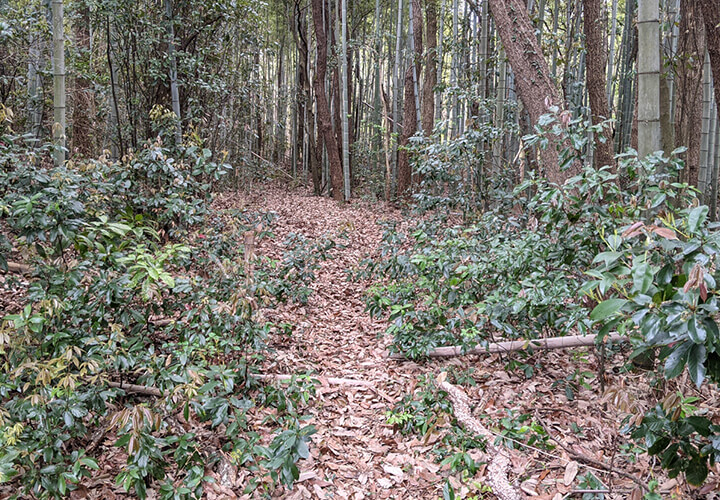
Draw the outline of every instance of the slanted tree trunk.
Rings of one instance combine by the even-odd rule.
[[[54,162],[56,166],[62,165],[65,160],[66,130],[66,110],[65,67],[64,36],[64,12],[62,0],[52,0],[51,8],[52,16],[53,38],[53,85],[54,89],[53,98],[54,113],[53,138],[55,144],[54,155]]]
[[[720,118],[720,7],[717,0],[697,0],[701,7],[705,28],[707,49],[710,59],[714,84],[715,103],[718,103],[717,109],[719,120]]]
[[[699,97],[702,91],[703,58],[705,53],[705,41],[703,21],[699,6],[694,0],[681,0],[679,32],[675,82],[676,86],[675,129],[676,140],[678,144],[686,147],[684,180],[694,186],[699,187],[700,134],[696,132],[701,129],[702,117],[702,103]]]
[[[338,201],[343,200],[343,179],[342,164],[335,135],[332,126],[332,119],[324,85],[327,68],[327,35],[323,24],[323,0],[312,0],[312,11],[317,43],[317,53],[316,70],[314,85],[319,127],[324,141],[330,165],[330,177],[333,198]]]
[[[434,127],[435,107],[435,100],[434,89],[437,84],[437,56],[436,52],[437,46],[437,0],[426,0],[426,24],[427,42],[425,76],[423,87],[422,112],[422,127],[426,136],[431,136]]]
[[[605,43],[606,38],[602,13],[602,0],[583,0],[583,15],[586,52],[586,75],[592,121],[594,125],[602,122],[607,115],[609,108],[607,100],[605,70],[606,66]],[[609,128],[605,128],[603,133],[595,135],[595,166],[599,167],[607,165],[614,166],[614,149],[612,135]]]
[[[398,169],[397,192],[398,197],[406,195],[411,186],[411,168],[407,150],[403,149],[409,144],[409,139],[417,132],[418,120],[416,105],[415,82],[414,76],[420,73],[418,62],[422,54],[422,13],[418,0],[410,0],[412,4],[412,17],[414,45],[415,52],[414,56],[415,62],[411,61],[406,71],[404,86],[404,100],[403,129],[400,138],[400,144],[401,148],[398,155]]]
[[[490,11],[495,21],[497,30],[515,76],[518,94],[528,112],[532,122],[537,123],[541,115],[547,112],[546,100],[562,109],[562,103],[554,83],[551,79],[548,66],[543,56],[535,35],[535,31],[530,20],[524,3],[520,0],[489,0]],[[552,182],[561,183],[579,171],[578,165],[573,165],[565,171],[560,170],[557,147],[562,147],[562,143],[557,139],[551,138],[548,148],[539,152],[546,177]]]

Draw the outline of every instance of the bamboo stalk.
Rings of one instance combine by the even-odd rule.
[[[506,341],[488,344],[486,347],[478,347],[465,351],[462,346],[440,347],[435,349],[426,355],[428,357],[448,357],[472,354],[486,354],[510,352],[533,349],[544,350],[569,348],[585,346],[590,346],[595,344],[596,335],[577,335],[573,336],[558,337],[543,339],[526,340]],[[605,337],[611,341],[619,341],[625,338],[619,334],[614,333]],[[406,359],[403,354],[394,353],[389,355],[389,359]]]
[[[62,0],[52,0],[51,6],[52,16],[53,48],[53,104],[54,110],[53,139],[55,144],[53,156],[55,166],[60,166],[65,162],[66,126],[65,52],[64,47],[64,12]]]

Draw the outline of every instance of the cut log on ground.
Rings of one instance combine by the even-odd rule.
[[[487,354],[509,352],[533,349],[539,349],[543,350],[569,348],[585,346],[590,346],[595,344],[596,335],[577,335],[573,336],[557,337],[542,339],[508,341],[491,343],[484,347],[476,347],[463,352],[463,347],[459,346],[441,347],[435,349],[426,355],[429,357],[445,357],[458,356],[470,354]],[[615,342],[623,340],[624,337],[616,333],[606,335],[606,339]],[[388,355],[392,359],[406,359],[403,354],[396,353]]]
[[[486,439],[487,443],[486,453],[491,458],[487,470],[487,482],[497,497],[501,500],[520,500],[526,497],[510,484],[507,475],[511,462],[509,454],[504,448],[493,445],[494,435],[480,422],[471,413],[468,401],[468,396],[460,389],[444,380],[446,374],[442,373],[439,378],[441,388],[447,392],[453,404],[453,412],[459,423],[467,430]]]

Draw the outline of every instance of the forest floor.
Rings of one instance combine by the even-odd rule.
[[[292,491],[277,494],[284,498],[392,498],[429,499],[442,498],[446,477],[454,487],[456,498],[495,498],[483,486],[485,466],[470,478],[452,472],[450,465],[440,465],[433,451],[450,428],[449,422],[442,422],[424,436],[404,435],[388,422],[386,413],[407,395],[419,390],[418,380],[423,374],[434,378],[443,371],[470,376],[474,383],[463,387],[474,404],[485,404],[474,409],[474,415],[496,431],[502,418],[513,416],[507,421],[511,427],[539,422],[564,448],[545,438],[546,449],[518,446],[512,453],[512,469],[508,475],[530,496],[540,499],[574,498],[572,491],[582,488],[581,477],[591,472],[614,492],[603,498],[629,498],[637,485],[630,480],[585,464],[572,455],[582,455],[642,479],[644,484],[655,475],[645,454],[635,455],[620,432],[622,415],[603,399],[595,374],[598,360],[586,349],[580,349],[535,353],[533,362],[539,367],[532,378],[526,378],[522,372],[505,370],[507,360],[498,355],[460,357],[422,363],[392,360],[386,355],[391,339],[383,335],[388,323],[368,316],[363,301],[370,283],[348,280],[348,271],[357,269],[363,259],[376,256],[382,235],[381,220],[403,221],[400,211],[378,204],[356,203],[341,205],[329,199],[310,196],[306,191],[269,190],[247,194],[223,195],[217,206],[276,212],[275,237],[258,242],[257,254],[277,257],[283,252],[282,242],[289,233],[300,233],[313,240],[346,232],[349,239],[346,246],[334,249],[317,273],[307,305],[292,305],[270,312],[272,321],[293,324],[292,335],[272,338],[264,372],[274,374],[317,373],[321,382],[309,408],[317,433],[312,437],[311,458],[299,463],[302,474]],[[631,387],[640,409],[652,393],[643,374],[616,375],[608,362],[607,386]],[[682,497],[680,481],[659,478],[662,495]],[[330,377],[361,381],[364,385],[328,383]],[[565,388],[571,383],[576,384],[574,397],[569,401]],[[468,452],[477,461],[489,460],[478,450]],[[711,477],[702,497],[717,486]],[[516,418],[526,413],[531,419],[519,425]]]
[[[454,431],[449,418],[440,418],[424,436],[403,433],[388,421],[388,414],[407,396],[427,391],[421,377],[435,378],[444,371],[469,395],[474,416],[490,429],[525,443],[506,441],[506,448],[512,445],[510,479],[530,497],[551,500],[582,497],[577,491],[592,484],[581,479],[591,473],[613,492],[604,499],[638,498],[635,484],[627,475],[633,475],[644,483],[657,478],[662,498],[717,498],[719,468],[717,464],[704,488],[689,495],[684,481],[662,477],[658,468],[645,454],[633,449],[626,436],[619,433],[624,415],[604,396],[596,376],[598,360],[587,348],[537,352],[522,361],[535,367],[534,375],[527,379],[522,371],[507,369],[508,357],[496,354],[438,359],[422,363],[389,359],[387,353],[392,339],[384,334],[388,321],[371,317],[365,310],[364,299],[372,282],[349,279],[349,271],[357,271],[366,257],[378,257],[383,229],[379,222],[392,219],[407,228],[410,220],[397,210],[377,202],[339,204],[330,199],[311,196],[310,192],[261,186],[249,192],[225,193],[214,202],[214,210],[239,209],[255,212],[274,212],[277,216],[271,230],[274,236],[257,241],[256,254],[260,257],[280,258],[286,250],[282,242],[293,232],[316,242],[328,237],[340,244],[318,268],[307,305],[291,303],[274,310],[263,310],[266,321],[289,325],[290,334],[271,334],[268,354],[260,369],[267,376],[313,373],[320,382],[303,413],[311,415],[307,423],[317,428],[310,445],[310,458],[299,461],[300,477],[291,490],[277,487],[273,497],[293,499],[320,498],[352,498],[439,499],[448,480],[458,498],[495,499],[486,486],[484,464],[472,475],[463,475],[438,459],[444,436]],[[606,387],[614,388],[616,396],[634,401],[638,415],[658,398],[644,373],[618,373],[623,361],[620,356],[606,361]],[[93,482],[104,484],[102,498],[126,497],[111,482],[126,458],[109,436],[99,461],[105,472]],[[251,473],[235,468],[232,473],[215,471],[216,485],[207,484],[206,498],[256,498],[241,494]],[[8,311],[19,308],[23,295],[1,283],[0,304]],[[271,440],[273,429],[259,412],[250,421],[253,430]],[[718,394],[709,394],[706,383],[700,401],[710,408],[720,407]],[[578,458],[578,454],[626,474],[611,474]],[[687,397],[698,391],[681,376],[677,383]],[[484,463],[492,458],[473,448],[467,454],[476,462]],[[538,439],[528,448],[528,435]],[[533,430],[521,429],[534,423]]]

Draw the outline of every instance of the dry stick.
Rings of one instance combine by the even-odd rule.
[[[108,387],[119,388],[129,393],[135,393],[139,394],[152,396],[157,397],[161,397],[162,393],[159,389],[152,387],[134,384],[128,384],[116,382],[108,382]]]
[[[631,480],[641,487],[645,491],[649,491],[647,485],[640,480],[640,479],[633,475],[608,465],[603,462],[579,453],[571,449],[559,440],[553,436],[540,418],[537,412],[535,412],[535,418],[538,423],[545,431],[550,439],[555,442],[568,453],[571,459],[618,475],[627,479]]]
[[[428,357],[446,357],[473,354],[499,353],[533,349],[558,349],[595,345],[596,335],[578,335],[574,336],[557,337],[542,339],[507,341],[488,344],[486,347],[477,347],[464,351],[462,346],[440,347],[435,349],[427,354]],[[623,340],[624,337],[617,333],[613,333],[606,336],[606,339],[614,341]],[[404,354],[389,354],[390,359],[405,359]]]
[[[453,413],[463,427],[476,434],[484,437],[487,441],[487,449],[492,458],[488,467],[488,483],[497,497],[501,500],[520,500],[524,497],[508,482],[507,471],[510,466],[510,458],[508,452],[499,446],[492,445],[493,435],[485,426],[472,416],[468,402],[468,396],[459,388],[443,380],[440,384],[441,388],[447,392],[453,404]]]
[[[326,382],[331,385],[353,385],[365,387],[373,387],[374,383],[367,381],[343,378],[338,378],[310,375],[310,378],[314,378],[322,382]],[[269,380],[290,381],[293,377],[297,377],[297,375],[276,374],[255,374],[254,377],[263,380]]]
[[[32,271],[32,267],[25,264],[8,261],[7,264],[8,268],[8,272],[19,274],[30,274]]]

